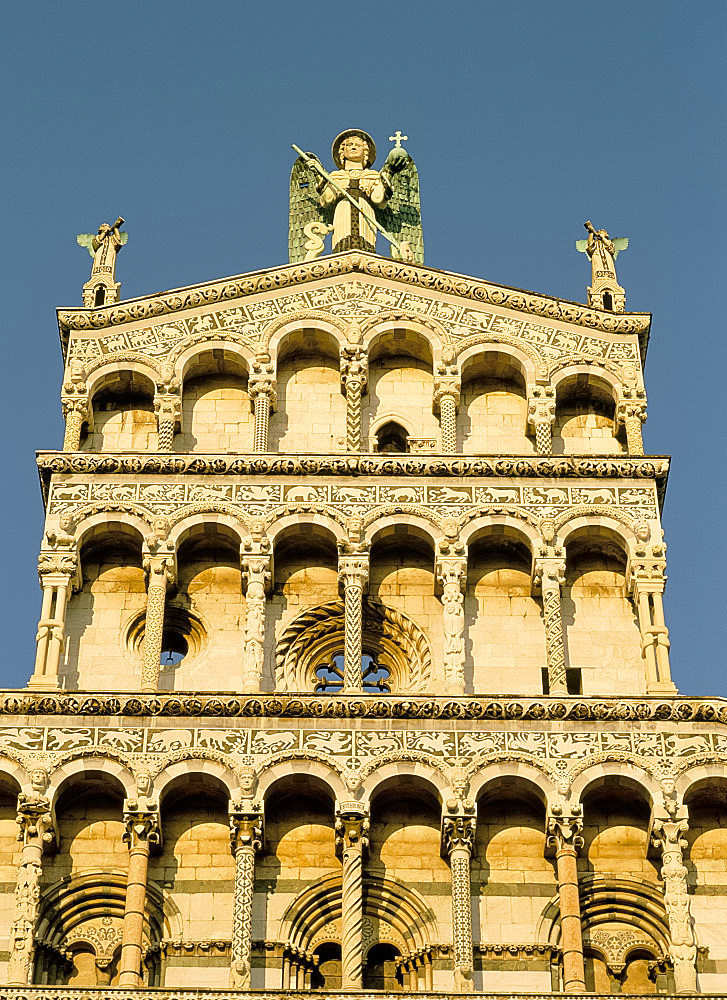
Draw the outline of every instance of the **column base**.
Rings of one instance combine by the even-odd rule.
[[[647,684],[647,694],[650,695],[676,696],[679,692],[675,684],[670,681],[655,681]]]
[[[27,688],[31,690],[37,690],[56,691],[60,689],[59,681],[57,677],[49,677],[32,675],[27,684]]]

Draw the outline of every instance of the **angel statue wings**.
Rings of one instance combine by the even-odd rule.
[[[332,231],[332,252],[358,249],[376,252],[377,232],[390,243],[392,258],[423,263],[423,241],[417,169],[410,155],[401,145],[401,133],[396,134],[396,147],[391,149],[380,172],[372,168],[376,158],[376,146],[371,136],[359,129],[348,129],[337,136],[332,145],[332,159],[337,169],[327,173],[318,157],[293,146],[299,155],[292,168],[290,183],[289,253],[291,262],[312,260],[325,250],[324,237]]]
[[[577,250],[587,254],[591,261],[592,267],[592,279],[594,283],[599,279],[607,278],[616,281],[615,262],[619,252],[627,249],[629,242],[628,238],[616,238],[612,240],[605,229],[595,230],[591,222],[587,221],[584,225],[589,234],[587,239],[578,240],[575,244]]]

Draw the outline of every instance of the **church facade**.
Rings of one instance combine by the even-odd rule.
[[[0,843],[4,873],[0,933],[0,998],[76,997],[75,987],[124,988],[134,997],[233,997],[241,991],[719,994],[727,981],[727,701],[681,697],[672,679],[662,600],[666,562],[661,520],[669,458],[643,454],[648,314],[627,312],[613,263],[619,249],[604,230],[588,230],[593,277],[587,306],[425,267],[415,225],[390,260],[371,250],[377,218],[390,227],[402,178],[413,192],[414,174],[398,143],[380,173],[370,170],[376,147],[351,129],[335,143],[337,172],[319,183],[321,207],[352,191],[333,236],[347,249],[319,257],[330,221],[305,216],[288,265],[151,296],[121,301],[113,267],[124,233],[108,225],[85,244],[95,257],[82,308],[59,310],[66,431],[63,449],[37,454],[46,518],[38,565],[42,597],[35,666],[25,690],[0,692]],[[369,191],[379,207],[350,232]]]

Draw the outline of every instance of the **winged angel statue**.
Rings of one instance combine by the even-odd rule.
[[[398,137],[396,147],[391,149],[381,170],[372,169],[376,156],[376,147],[371,135],[357,129],[348,129],[337,136],[332,145],[332,158],[337,169],[328,174],[316,156],[293,146],[300,155],[293,165],[290,182],[289,256],[291,262],[312,260],[325,250],[324,237],[332,231],[332,252],[359,249],[375,252],[377,231],[390,243],[392,258],[423,263],[423,240],[417,168],[409,154],[402,146]]]
[[[120,216],[113,225],[104,223],[100,225],[96,234],[78,234],[77,243],[81,246],[86,248],[93,259],[92,272],[92,277],[98,274],[102,274],[114,281],[116,254],[121,247],[126,244],[128,237],[128,232],[120,232],[120,228],[125,222]]]
[[[605,278],[616,281],[615,262],[619,252],[627,249],[630,240],[626,237],[611,239],[606,229],[595,230],[591,222],[587,221],[584,225],[589,234],[587,238],[576,241],[575,245],[577,250],[587,254],[591,261],[592,267],[592,281]]]

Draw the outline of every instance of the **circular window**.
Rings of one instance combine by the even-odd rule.
[[[197,655],[206,643],[206,632],[202,623],[185,609],[168,605],[165,609],[160,665],[162,669],[174,667],[187,657]],[[137,656],[142,656],[145,628],[145,614],[141,613],[133,620],[127,632],[126,643],[128,649]]]

